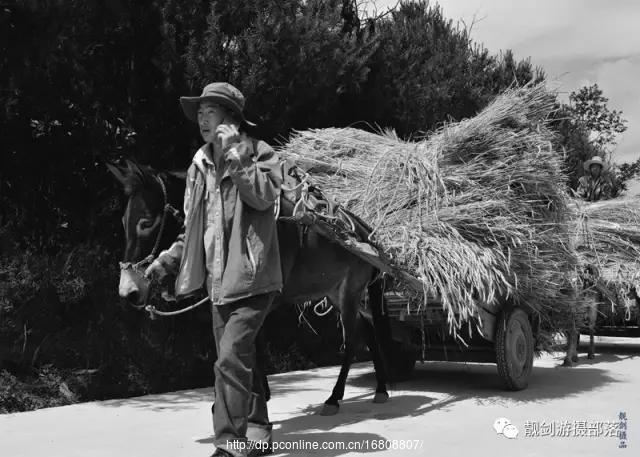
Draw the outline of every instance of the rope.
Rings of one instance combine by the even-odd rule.
[[[316,315],[320,317],[323,317],[327,315],[332,311],[333,307],[333,305],[329,304],[326,297],[325,296],[322,300],[314,305],[313,310]],[[317,310],[321,307],[325,307],[327,308],[323,311],[319,311]]]
[[[280,200],[280,196],[279,196],[274,203],[275,207],[274,208],[274,214],[276,222],[279,218],[280,214],[280,207],[281,209]]]
[[[281,189],[286,192],[292,192],[297,190],[307,183],[307,182],[309,178],[309,174],[305,172],[303,177],[298,184],[292,187],[289,187],[284,184],[281,185]]]
[[[205,297],[205,298],[194,304],[186,307],[179,310],[173,311],[158,311],[154,305],[143,305],[145,310],[149,312],[151,319],[155,319],[155,316],[167,317],[174,316],[187,312],[200,306],[206,302],[209,301],[209,297]]]
[[[158,249],[164,229],[165,224],[166,220],[168,199],[165,184],[159,176],[154,176],[159,183],[161,187],[163,196],[163,208],[160,227],[154,246],[150,254],[147,258],[151,257],[151,259],[155,258],[156,253]]]

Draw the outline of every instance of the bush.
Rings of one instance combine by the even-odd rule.
[[[70,404],[77,401],[77,397],[69,388],[64,380],[65,376],[62,372],[51,365],[44,365],[35,373],[20,380],[7,370],[0,370],[0,413],[9,413]]]

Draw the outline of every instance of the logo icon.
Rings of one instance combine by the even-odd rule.
[[[493,427],[497,434],[502,435],[510,439],[514,439],[517,438],[518,430],[516,426],[512,424],[510,420],[506,418],[499,418],[494,421]]]

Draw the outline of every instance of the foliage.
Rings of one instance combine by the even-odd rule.
[[[582,87],[577,91],[572,92],[569,97],[570,103],[569,110],[575,122],[591,133],[593,137],[589,142],[602,150],[615,146],[616,142],[616,136],[627,130],[626,121],[622,116],[622,111],[610,110],[607,105],[609,99],[603,96],[603,93],[596,83],[594,85]]]
[[[640,159],[638,159],[631,163],[624,163],[619,166],[619,178],[623,183],[637,176],[640,172]]]
[[[73,403],[78,399],[63,380],[63,376],[59,370],[50,365],[45,365],[23,381],[6,370],[0,370],[0,414],[37,409],[45,407],[58,406]]]
[[[622,111],[610,110],[607,104],[609,100],[605,97],[598,84],[580,88],[569,95],[569,104],[558,104],[554,117],[554,128],[558,134],[556,147],[564,153],[565,166],[569,176],[569,186],[573,189],[577,188],[579,178],[584,175],[583,164],[592,157],[598,155],[610,161],[616,141],[616,136],[626,131],[626,121],[622,116]],[[626,188],[625,182],[633,176],[629,172],[634,169],[624,165],[624,172],[613,167],[606,177],[613,185],[614,196]]]

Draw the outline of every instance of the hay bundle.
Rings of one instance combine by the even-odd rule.
[[[595,287],[610,300],[612,307],[619,305],[625,307],[627,315],[631,315],[631,308],[636,306],[630,293],[634,288],[637,295],[640,295],[640,199],[615,199],[593,203],[573,202],[570,206],[575,215],[572,226],[572,233],[579,260],[582,267],[594,267]]]
[[[448,125],[418,142],[404,142],[389,132],[375,134],[349,128],[305,131],[294,136],[281,152],[312,174],[315,183],[374,228],[371,241],[395,264],[421,280],[424,287],[422,298],[438,294],[447,313],[450,331],[455,334],[462,324],[477,313],[477,305],[498,306],[507,299],[536,311],[555,328],[562,325],[557,316],[574,316],[577,304],[567,289],[575,269],[576,258],[570,246],[566,217],[568,199],[564,189],[566,178],[561,171],[560,157],[551,147],[552,136],[545,126],[545,120],[553,106],[553,98],[541,85],[507,91],[474,118]]]

